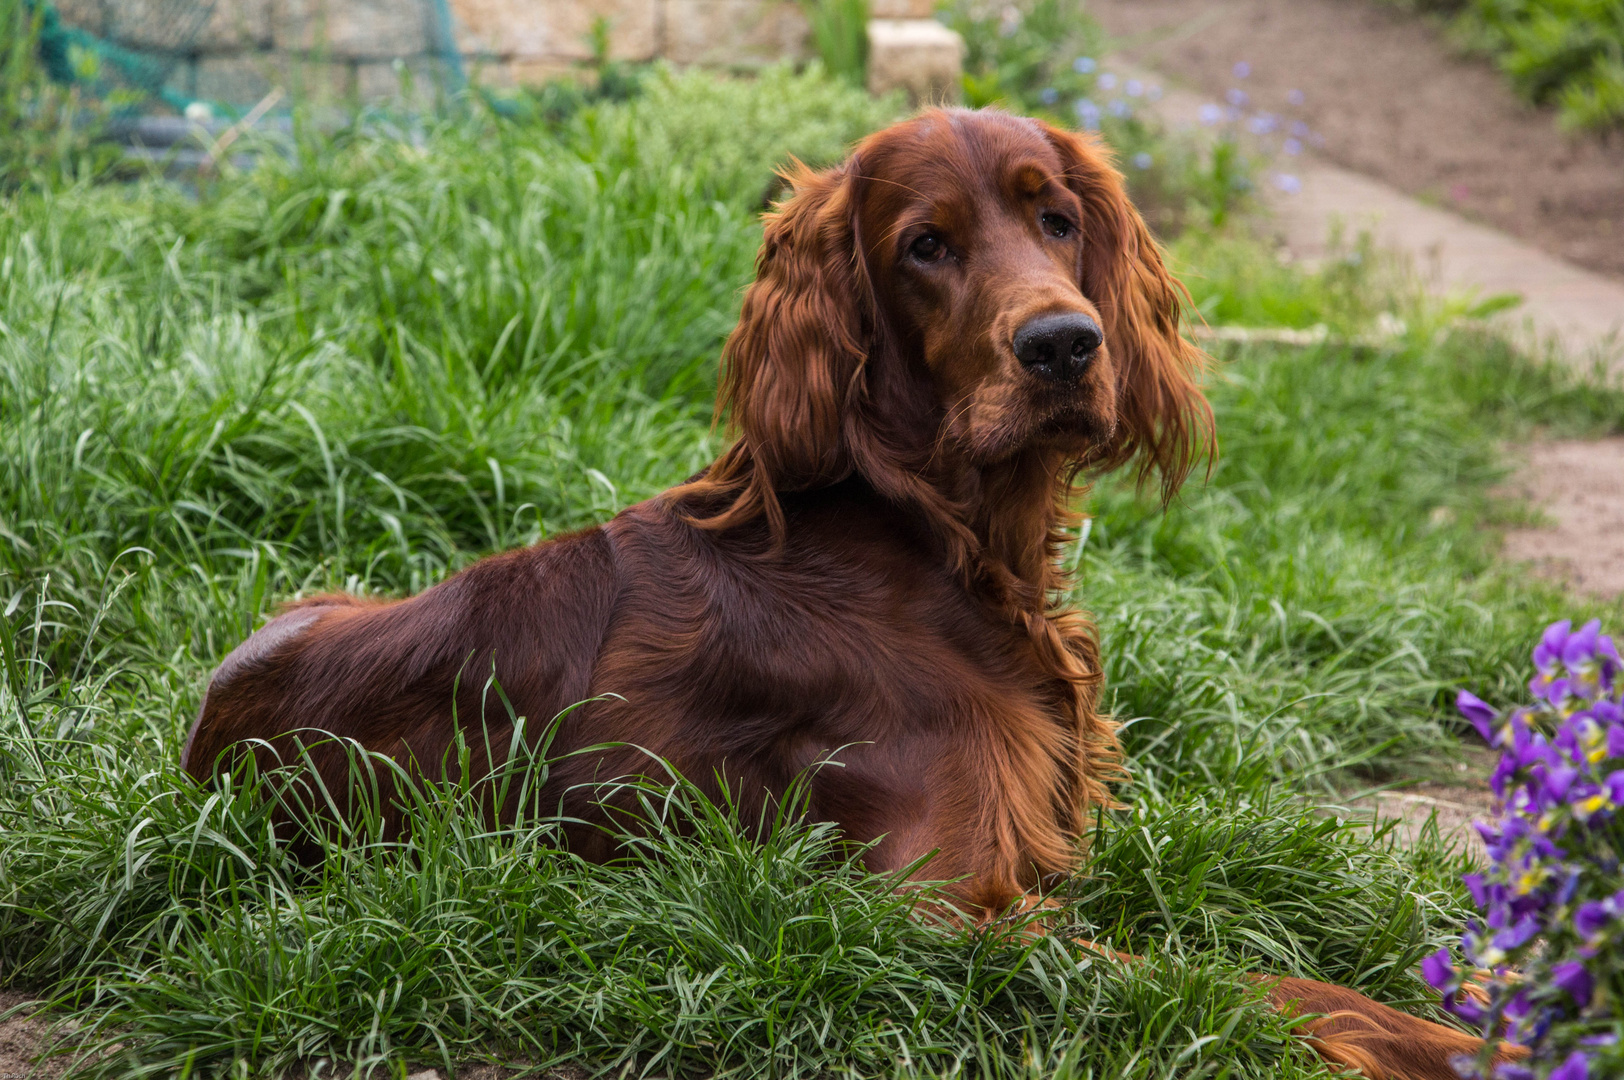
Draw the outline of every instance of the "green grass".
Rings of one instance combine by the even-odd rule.
[[[1211,384],[1224,455],[1167,513],[1118,481],[1099,486],[1078,599],[1097,614],[1136,773],[1128,811],[1101,816],[1088,874],[1066,885],[1085,931],[1150,958],[1132,969],[1070,953],[1062,941],[951,934],[912,919],[827,828],[783,820],[760,847],[741,839],[751,828],[682,787],[646,797],[690,829],[655,833],[624,866],[586,866],[562,852],[547,820],[486,833],[456,787],[417,794],[407,850],[360,838],[301,870],[269,836],[260,777],[226,793],[198,791],[177,772],[178,749],[209,669],[282,599],[316,589],[415,591],[485,553],[591,523],[690,474],[718,449],[708,425],[715,358],[750,272],[772,165],[792,153],[823,162],[896,110],[819,77],[774,70],[755,83],[657,74],[639,99],[585,108],[559,131],[478,117],[411,143],[350,131],[186,197],[160,183],[21,192],[0,205],[0,980],[81,1011],[99,1075],[271,1075],[316,1064],[457,1064],[488,1057],[671,1075],[1324,1076],[1255,999],[1246,969],[1318,975],[1424,1010],[1417,959],[1459,932],[1459,860],[1437,838],[1406,850],[1313,810],[1335,785],[1394,775],[1454,748],[1447,695],[1464,681],[1489,698],[1516,695],[1527,641],[1548,619],[1589,609],[1494,563],[1492,525],[1518,512],[1489,494],[1504,469],[1500,444],[1537,428],[1574,434],[1624,430],[1624,396],[1520,359],[1492,337],[1446,332],[1397,279],[1351,261],[1303,276],[1235,238],[1186,235],[1173,253],[1208,319],[1359,329],[1387,311],[1410,328],[1389,347],[1230,348]]]

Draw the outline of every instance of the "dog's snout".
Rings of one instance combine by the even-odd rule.
[[[1079,313],[1061,313],[1041,316],[1029,320],[1015,332],[1013,343],[1016,358],[1025,367],[1041,377],[1057,380],[1075,379],[1082,374],[1103,342],[1103,334],[1097,323],[1089,316]]]

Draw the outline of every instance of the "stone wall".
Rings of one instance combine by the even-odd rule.
[[[162,51],[182,47],[169,85],[183,96],[251,105],[277,84],[311,100],[379,99],[397,92],[405,75],[418,89],[432,88],[440,78],[448,42],[436,0],[216,0],[210,12],[207,0],[56,0],[64,21],[131,48]],[[809,28],[797,0],[444,0],[450,23],[450,45],[468,76],[498,87],[534,82],[575,69],[592,57],[592,28],[599,17],[607,20],[610,58],[632,62],[665,58],[675,63],[746,67],[809,54]]]
[[[418,101],[428,101],[447,80],[447,57],[454,55],[465,76],[499,88],[535,83],[579,69],[592,58],[594,25],[604,20],[610,59],[747,68],[778,60],[806,58],[810,53],[809,26],[798,0],[212,0],[56,0],[64,20],[124,47],[174,56],[169,88],[182,97],[247,106],[279,86],[304,101],[341,102],[386,100],[408,87]],[[870,0],[870,87],[877,92],[905,88],[916,101],[956,98],[962,41],[930,18],[934,0]]]

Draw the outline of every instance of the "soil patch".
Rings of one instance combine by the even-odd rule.
[[[1505,538],[1505,554],[1512,559],[1533,562],[1539,571],[1563,579],[1576,591],[1603,597],[1624,597],[1624,437],[1592,441],[1559,441],[1535,443],[1525,449],[1527,464],[1512,483],[1515,492],[1541,508],[1551,525],[1513,530]]]
[[[65,1072],[68,1062],[65,1057],[55,1057],[36,1065],[36,1059],[50,1044],[49,1032],[51,1023],[26,1011],[0,1021],[0,1080],[55,1080]],[[31,999],[27,995],[0,991],[0,1016]]]
[[[1315,152],[1344,167],[1374,177],[1414,196],[1490,224],[1546,251],[1598,271],[1624,278],[1624,136],[1563,135],[1551,113],[1522,103],[1489,62],[1458,55],[1440,30],[1425,20],[1372,0],[1089,0],[1088,10],[1116,40],[1116,52],[1221,101],[1231,88],[1246,92],[1250,107],[1305,121],[1317,136]],[[1236,64],[1244,61],[1250,69],[1245,78],[1236,78]]]
[[[1425,783],[1400,790],[1384,792],[1360,803],[1361,808],[1370,808],[1379,819],[1399,819],[1397,831],[1405,846],[1414,846],[1431,819],[1435,818],[1439,834],[1447,841],[1453,841],[1478,864],[1487,864],[1487,851],[1482,837],[1473,826],[1473,822],[1493,820],[1494,795],[1486,782],[1469,786],[1440,783]]]

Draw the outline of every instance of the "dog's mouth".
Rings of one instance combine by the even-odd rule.
[[[1035,433],[1041,438],[1050,439],[1066,437],[1080,439],[1091,443],[1108,439],[1112,425],[1103,416],[1090,398],[1074,398],[1059,402],[1044,412],[1034,427]]]

